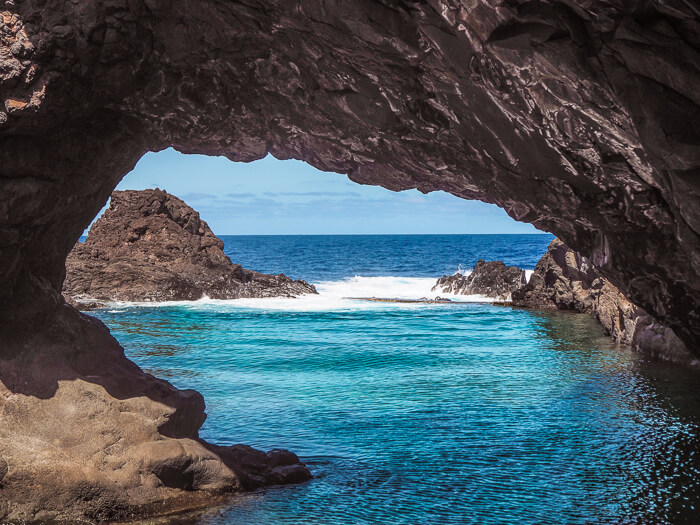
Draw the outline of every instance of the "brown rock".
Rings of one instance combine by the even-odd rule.
[[[671,329],[663,326],[641,308],[636,306],[609,281],[598,272],[588,259],[575,252],[558,239],[554,239],[537,265],[534,272],[526,286],[514,292],[512,296],[514,305],[540,309],[553,308],[565,310],[574,310],[595,316],[601,324],[605,332],[618,342],[659,358],[678,362],[693,363],[698,361]]]
[[[307,468],[290,452],[277,450],[266,453],[244,446],[222,447],[209,444],[198,438],[198,430],[206,417],[202,396],[193,390],[182,391],[142,371],[125,357],[122,349],[102,323],[64,306],[54,322],[36,334],[0,334],[0,520],[121,520],[168,513],[210,505],[228,494],[267,485],[305,481],[311,477]]]
[[[578,252],[590,257],[603,275],[640,306],[676,332],[695,351],[700,351],[700,140],[698,11],[690,2],[651,0],[643,2],[474,0],[469,3],[439,0],[425,2],[310,0],[215,2],[208,0],[100,0],[88,3],[47,0],[3,5],[0,41],[0,100],[31,100],[34,93],[44,92],[43,100],[11,113],[0,112],[0,268],[1,318],[15,323],[55,306],[64,276],[64,258],[120,180],[145,152],[167,148],[250,161],[271,153],[280,159],[299,158],[321,169],[347,173],[352,180],[394,189],[445,190],[457,196],[499,204],[513,217],[554,233]]]
[[[554,239],[550,244],[547,251],[537,264],[529,281],[525,287],[513,294],[514,304],[540,308],[552,308],[576,310],[589,313],[593,311],[595,301],[592,295],[592,289],[595,281],[596,289],[602,288],[603,280],[599,280],[600,276],[587,259],[572,250],[558,239]]]
[[[451,276],[444,276],[438,280],[432,291],[440,290],[444,293],[467,295],[478,294],[502,300],[509,300],[512,293],[522,288],[526,284],[525,271],[513,266],[507,267],[502,261],[485,261],[480,259],[475,266],[473,272],[467,276],[457,273]]]
[[[317,292],[313,286],[301,280],[294,281],[284,275],[268,275],[244,269],[239,264],[233,264],[223,251],[224,244],[213,233],[196,211],[177,198],[161,190],[116,191],[112,194],[110,207],[92,227],[85,243],[76,245],[66,260],[67,273],[62,293],[73,300],[136,301],[193,300],[206,296],[216,299],[283,296],[288,297]]]

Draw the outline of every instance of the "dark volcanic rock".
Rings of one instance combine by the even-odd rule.
[[[66,262],[67,274],[63,289],[64,296],[78,299],[144,301],[193,300],[206,296],[216,299],[285,296],[289,297],[316,292],[313,286],[301,280],[294,281],[284,275],[268,275],[244,269],[239,264],[233,264],[223,251],[224,244],[213,233],[197,212],[178,198],[157,189],[138,191],[116,191],[112,194],[110,207],[92,227],[84,244],[77,244],[69,255]]]
[[[280,159],[299,158],[321,169],[347,173],[355,181],[394,189],[444,190],[458,196],[499,204],[513,217],[554,233],[578,252],[590,257],[605,277],[700,353],[700,54],[700,17],[692,1],[610,2],[606,0],[510,0],[348,1],[274,0],[215,2],[208,0],[99,0],[87,3],[49,0],[5,2],[0,19],[0,163],[0,268],[1,318],[18,321],[47,312],[62,287],[65,257],[118,182],[145,152],[167,148],[252,161],[271,153]]]
[[[606,333],[616,341],[663,359],[689,363],[697,361],[681,340],[669,329],[660,324],[646,312],[633,304],[609,281],[598,272],[588,259],[575,252],[558,239],[555,239],[535,268],[534,272],[526,286],[512,293],[513,305],[543,309],[552,308],[589,313],[598,319]]]
[[[499,204],[513,217],[554,233],[575,250],[589,257],[605,278],[675,333],[700,356],[700,64],[700,18],[694,1],[522,0],[429,0],[422,2],[395,0],[259,0],[251,1],[165,0],[25,1],[3,2],[0,18],[0,334],[31,334],[54,324],[61,309],[66,256],[122,178],[144,153],[172,146],[183,152],[226,156],[233,160],[251,161],[268,155],[305,160],[320,169],[348,173],[352,180],[394,189],[444,190],[458,196]],[[88,400],[76,396],[72,402],[77,413]],[[75,334],[75,347],[85,335]]]
[[[526,284],[525,271],[513,266],[508,267],[501,261],[486,261],[479,259],[472,273],[467,276],[457,273],[451,276],[446,275],[439,279],[432,289],[434,291],[439,290],[445,293],[449,293],[465,295],[478,294],[507,301],[512,293],[522,288]]]
[[[596,291],[602,287],[602,281],[595,282],[601,277],[588,260],[572,250],[558,239],[554,239],[550,244],[547,251],[536,265],[535,270],[526,286],[519,291],[513,294],[513,301],[519,305],[540,308],[549,308],[568,309],[592,313],[595,299],[592,293],[593,283],[596,282]]]

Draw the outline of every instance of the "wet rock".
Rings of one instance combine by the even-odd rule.
[[[468,276],[458,273],[451,276],[445,275],[438,280],[432,291],[440,290],[444,293],[449,293],[461,295],[473,295],[478,294],[504,301],[509,299],[512,293],[522,288],[526,283],[525,271],[513,266],[508,267],[501,261],[486,261],[479,259],[473,270]]]
[[[92,227],[85,243],[76,245],[66,260],[67,273],[62,293],[82,309],[89,308],[93,303],[84,299],[140,301],[193,300],[206,296],[215,299],[225,299],[280,296],[288,297],[317,292],[313,286],[301,280],[294,281],[284,275],[268,275],[244,269],[239,264],[233,264],[223,251],[224,244],[213,233],[197,212],[176,197],[158,189],[138,191],[115,191],[112,195],[110,207]]]
[[[573,251],[559,239],[554,239],[537,266],[527,285],[512,293],[513,304],[530,308],[572,310],[593,315],[601,324],[605,332],[618,342],[659,358],[684,363],[694,363],[698,361],[672,330],[662,325],[640,307],[636,306],[596,269],[588,259]]]

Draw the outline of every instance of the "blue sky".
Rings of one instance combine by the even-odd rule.
[[[364,186],[351,182],[345,175],[322,172],[300,161],[280,161],[271,156],[253,163],[235,163],[225,158],[182,154],[169,149],[158,153],[147,153],[120,183],[116,189],[142,189],[159,187],[179,197],[199,212],[216,234],[340,234],[443,233],[448,234],[471,233],[539,233],[532,225],[514,221],[499,207],[476,201],[467,201],[442,192],[424,195],[416,190],[393,192],[376,186]]]

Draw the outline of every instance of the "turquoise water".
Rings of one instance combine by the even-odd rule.
[[[394,240],[407,245],[399,261],[407,270],[396,271],[390,256],[378,257],[388,239],[364,239],[374,257],[358,258],[368,267],[356,275],[352,254],[345,257],[346,268],[314,273],[305,259],[326,253],[326,260],[342,260],[343,240],[315,238],[306,250],[303,239],[287,239],[290,249],[281,249],[279,240],[227,238],[227,252],[238,251],[263,270],[285,272],[317,282],[322,296],[297,300],[216,301],[160,306],[123,305],[97,312],[137,364],[181,388],[195,388],[205,396],[209,416],[200,433],[205,439],[224,444],[246,443],[265,450],[281,446],[299,453],[316,477],[299,486],[272,488],[236,498],[226,505],[186,519],[191,522],[213,524],[476,523],[697,523],[700,500],[699,468],[700,402],[697,373],[684,368],[650,362],[610,342],[588,316],[562,313],[541,313],[477,303],[441,304],[385,304],[343,299],[355,287],[408,294],[425,289],[425,276],[410,277],[418,265],[411,253],[432,254],[424,263],[439,277],[441,265],[472,265],[472,259],[457,260],[460,242],[466,255],[474,248],[471,237],[450,239],[456,250],[429,250],[430,239],[420,239],[425,249],[411,250],[410,239]],[[517,239],[492,239],[490,251],[507,250]],[[551,237],[522,240],[543,251]],[[286,250],[286,267],[274,267],[275,260]]]

